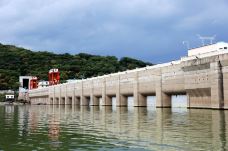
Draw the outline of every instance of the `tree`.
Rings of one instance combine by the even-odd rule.
[[[61,82],[64,82],[68,79],[82,79],[112,73],[129,69],[133,69],[137,67],[144,67],[147,65],[151,65],[153,64],[138,60],[127,57],[122,58],[119,60],[114,56],[102,56],[94,55],[83,53],[72,55],[67,53],[63,54],[56,54],[45,51],[34,52],[32,51],[10,45],[4,45],[0,44],[0,90],[9,89],[17,89],[19,86],[18,79],[19,81],[19,76],[27,75],[39,77],[40,80],[48,80],[48,71],[52,68],[59,68],[61,75]]]

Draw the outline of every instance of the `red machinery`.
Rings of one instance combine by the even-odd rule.
[[[30,85],[29,89],[32,90],[30,89],[34,89],[38,88],[38,81],[37,77],[32,77],[30,81]]]
[[[49,86],[54,85],[55,85],[59,84],[60,80],[60,73],[58,69],[51,69],[49,72],[48,76],[49,80]]]

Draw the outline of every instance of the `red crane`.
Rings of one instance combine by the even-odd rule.
[[[49,79],[49,86],[54,85],[55,85],[59,84],[60,80],[60,73],[58,69],[52,69],[50,70],[49,71],[48,77]]]
[[[30,87],[29,88],[30,90],[38,88],[38,81],[37,77],[32,77],[30,81]]]

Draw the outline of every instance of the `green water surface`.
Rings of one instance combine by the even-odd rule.
[[[227,139],[228,140],[227,130],[228,126],[228,111],[175,108],[171,109],[126,107],[104,107],[66,106],[53,106],[49,105],[43,106],[33,105],[35,106],[25,105],[27,106],[20,105],[16,106],[10,105],[0,106],[0,150],[9,151],[13,151],[60,150],[64,151],[71,150],[137,150],[151,150],[174,151],[178,150],[182,151],[211,150],[216,151],[228,149]]]

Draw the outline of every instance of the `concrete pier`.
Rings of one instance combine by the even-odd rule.
[[[196,50],[189,50],[190,55],[179,60],[147,67],[97,77],[80,80],[70,83],[66,83],[39,89],[29,90],[29,98],[32,104],[36,104],[40,103],[51,104],[79,105],[86,106],[90,105],[95,106],[101,105],[108,106],[113,105],[112,98],[116,96],[116,106],[128,106],[128,97],[133,96],[134,100],[134,106],[137,107],[147,106],[147,96],[156,96],[156,107],[171,107],[172,101],[172,95],[187,95],[188,100],[187,107],[190,108],[228,109],[228,51],[226,46],[221,49],[219,44],[218,51],[211,51],[204,53],[196,53]],[[210,45],[199,48],[199,52],[205,49],[215,49],[215,45]],[[194,55],[190,54],[194,51]]]

